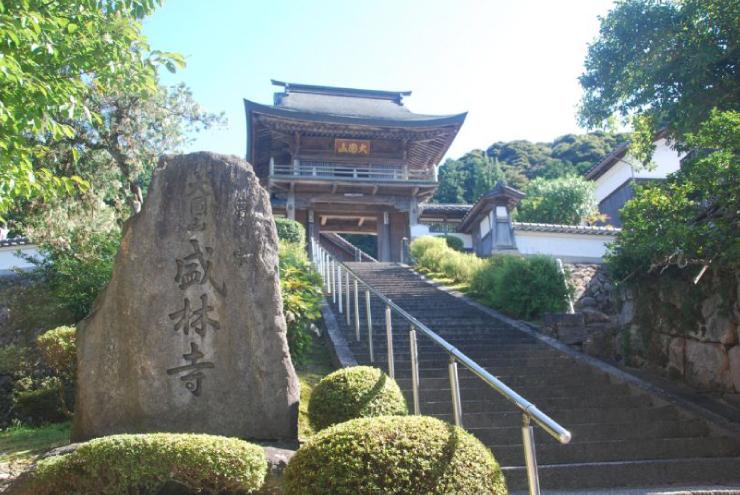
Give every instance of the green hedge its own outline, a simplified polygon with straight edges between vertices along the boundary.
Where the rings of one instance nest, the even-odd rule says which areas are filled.
[[[285,218],[274,218],[277,230],[278,238],[282,240],[303,245],[305,244],[305,230],[302,224],[296,221]]]
[[[564,276],[558,270],[556,262],[553,258],[545,256],[526,257],[511,255],[495,255],[486,259],[482,259],[473,254],[462,253],[448,247],[443,237],[424,236],[416,239],[410,245],[411,252],[418,266],[457,282],[468,283],[470,292],[488,306],[515,317],[529,319],[536,318],[547,312],[565,311],[570,290]]]
[[[34,494],[39,495],[62,495],[85,494],[125,495],[135,493],[156,493],[170,480],[178,482],[193,490],[208,493],[219,493],[224,491],[243,492],[253,492],[262,486],[268,468],[262,447],[236,439],[206,435],[162,434],[118,435],[96,439],[82,445],[73,453],[41,461],[34,477]]]
[[[450,235],[441,236],[446,242],[447,246],[456,251],[460,252],[464,251],[464,245],[463,241],[459,237]]]
[[[527,258],[510,255],[501,255],[490,258],[482,268],[476,272],[471,281],[470,289],[487,305],[517,318],[532,319],[548,312],[563,312],[566,308],[569,289],[564,277],[559,271],[555,259],[545,256],[535,256]]]
[[[314,430],[318,431],[338,423],[361,417],[396,415],[406,415],[408,411],[405,399],[396,382],[379,369],[365,366],[356,366],[335,371],[322,379],[312,392],[308,408],[309,420]]]
[[[387,416],[352,420],[324,430],[309,439],[292,458],[285,472],[284,489],[288,495],[347,495],[351,494],[416,495],[469,494],[484,495],[503,495],[508,493],[500,467],[489,450],[478,440],[462,429],[433,418],[421,416]]]
[[[483,260],[473,254],[464,253],[448,245],[450,238],[460,242],[462,248],[462,242],[458,237],[444,236],[425,236],[415,239],[411,244],[410,249],[417,265],[450,278],[457,282],[469,283],[476,271],[480,269],[484,264]]]

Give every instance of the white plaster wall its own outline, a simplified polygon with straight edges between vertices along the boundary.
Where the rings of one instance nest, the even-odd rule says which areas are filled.
[[[630,166],[622,160],[615,164],[605,173],[597,179],[594,192],[597,202],[600,203],[614,191],[631,178],[632,174]]]
[[[515,240],[519,253],[526,255],[543,254],[573,262],[579,261],[600,262],[607,251],[606,244],[614,241],[616,236],[548,233],[521,231],[515,230]]]
[[[491,230],[490,225],[490,215],[488,215],[482,219],[479,224],[480,236],[482,240],[490,231]]]
[[[646,170],[639,171],[635,173],[635,178],[663,178],[676,171],[680,168],[680,161],[687,153],[680,153],[670,147],[669,143],[665,139],[661,139],[656,142],[656,149],[653,156],[653,160],[655,169],[650,171]]]
[[[17,257],[16,254],[20,249],[25,254],[35,256],[37,255],[37,249],[35,245],[24,245],[18,246],[0,247],[0,275],[11,273],[11,269],[16,268],[27,269],[32,267],[33,265],[22,259]]]
[[[664,178],[669,174],[676,171],[680,168],[680,161],[685,155],[685,153],[680,153],[670,147],[669,143],[665,139],[661,139],[656,142],[656,149],[653,156],[654,170],[643,170],[635,172],[635,178],[657,179]],[[637,162],[632,156],[628,155],[626,157],[615,164],[605,173],[596,180],[595,193],[598,204],[607,197],[615,190],[631,178],[632,174],[630,165]]]

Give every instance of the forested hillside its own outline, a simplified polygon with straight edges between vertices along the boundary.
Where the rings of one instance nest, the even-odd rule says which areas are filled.
[[[473,203],[499,180],[503,179],[512,187],[523,190],[531,179],[542,177],[549,179],[572,175],[582,175],[593,165],[597,163],[607,155],[620,143],[626,139],[627,134],[598,131],[582,135],[568,134],[560,137],[549,143],[535,143],[525,140],[494,143],[485,150],[474,150],[455,160],[451,159],[446,160],[439,170],[440,186],[432,201],[440,203]]]

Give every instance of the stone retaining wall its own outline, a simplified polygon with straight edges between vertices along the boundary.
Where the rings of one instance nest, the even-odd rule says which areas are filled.
[[[633,283],[622,285],[617,293],[609,280],[594,282],[583,283],[591,273],[599,273],[587,265],[577,267],[574,281],[582,287],[576,308],[584,315],[547,315],[543,320],[542,331],[590,355],[623,363],[633,367],[654,369],[671,378],[685,382],[698,390],[721,396],[730,403],[740,406],[740,272],[706,273],[697,284],[692,283],[697,269],[680,270],[674,267],[660,275],[642,277]],[[609,294],[611,311],[608,304],[599,304],[597,288]]]
[[[575,290],[573,300],[576,311],[581,311],[588,308],[599,311],[606,314],[614,314],[616,310],[614,303],[614,286],[608,274],[605,266],[598,264],[565,264],[564,267],[570,278],[570,281]]]

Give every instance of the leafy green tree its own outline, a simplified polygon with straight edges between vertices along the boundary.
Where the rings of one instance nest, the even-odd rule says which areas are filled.
[[[628,201],[622,211],[623,228],[607,259],[618,279],[626,278],[632,274],[659,270],[668,265],[703,264],[718,268],[740,269],[740,153],[740,112],[730,111],[722,112],[714,111],[707,122],[701,125],[698,133],[685,135],[686,145],[700,151],[684,162],[680,170],[670,175],[665,182],[651,182],[637,188],[634,199]]]
[[[138,20],[152,12],[160,0],[91,0],[79,1],[15,0],[0,3],[0,121],[0,214],[6,211],[17,197],[44,197],[73,192],[75,185],[84,188],[86,183],[76,175],[58,176],[40,161],[48,164],[47,155],[51,146],[62,138],[73,139],[77,134],[76,129],[64,120],[84,121],[91,128],[98,128],[103,118],[88,102],[91,89],[100,94],[123,93],[142,96],[156,91],[157,67],[163,65],[173,71],[184,63],[180,55],[150,50]]]
[[[503,178],[503,174],[497,160],[489,157],[481,150],[473,150],[457,160],[447,160],[440,170],[440,188],[435,196],[435,201],[441,203],[473,203],[492,188],[497,182]]]
[[[579,177],[572,176],[549,180],[538,178],[530,182],[526,190],[527,197],[520,202],[517,212],[517,219],[524,222],[564,224],[569,225],[580,225],[586,222],[597,210],[597,205],[594,193],[594,183]]]
[[[585,92],[580,105],[579,116],[581,124],[590,128],[598,128],[616,113],[625,118],[632,118],[637,131],[631,151],[641,161],[648,162],[653,150],[652,143],[656,130],[667,127],[669,137],[679,138],[686,133],[696,131],[700,123],[707,119],[712,109],[740,111],[740,2],[732,0],[622,0],[602,19],[599,38],[589,46],[584,72],[579,80]]]

